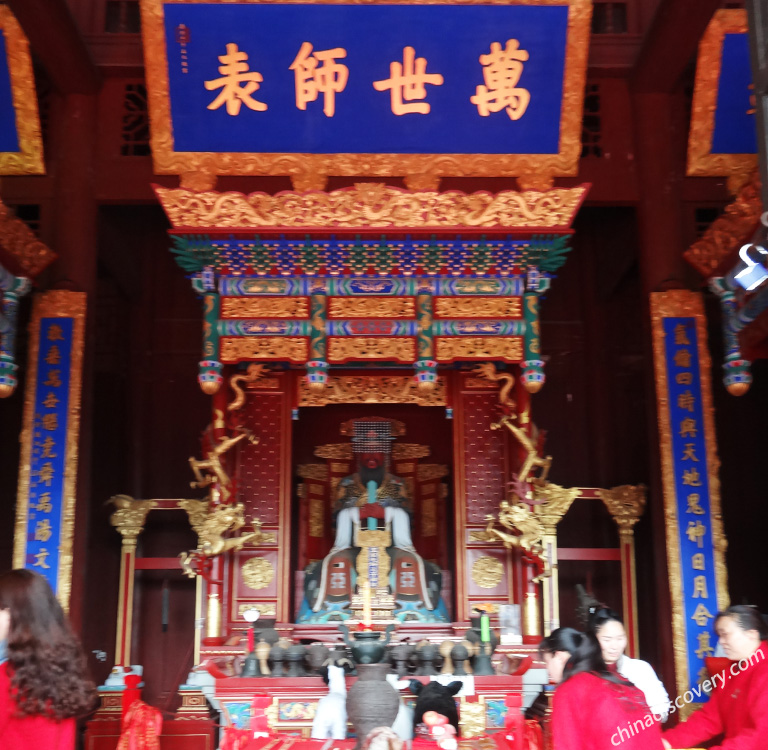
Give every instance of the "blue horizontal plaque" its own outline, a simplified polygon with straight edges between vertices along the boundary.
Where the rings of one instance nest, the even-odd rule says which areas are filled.
[[[446,5],[348,5],[167,3],[163,5],[172,138],[174,152],[361,154],[558,154],[569,14],[569,4],[546,6],[506,5],[474,6]]]
[[[748,37],[746,33],[737,34],[729,33],[724,36],[722,49],[721,66],[714,117],[714,128],[712,142],[712,153],[731,154],[754,154],[757,150],[755,114],[755,101],[750,60]]]

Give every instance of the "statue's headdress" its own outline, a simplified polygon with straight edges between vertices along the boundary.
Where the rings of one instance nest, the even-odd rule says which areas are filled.
[[[390,421],[354,421],[353,426],[353,435],[351,439],[354,453],[391,453],[391,446],[393,438]]]

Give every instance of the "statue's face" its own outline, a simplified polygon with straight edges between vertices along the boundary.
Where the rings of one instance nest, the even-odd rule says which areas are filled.
[[[378,469],[384,465],[385,457],[383,453],[371,450],[367,450],[359,454],[359,460],[362,466],[372,470]]]

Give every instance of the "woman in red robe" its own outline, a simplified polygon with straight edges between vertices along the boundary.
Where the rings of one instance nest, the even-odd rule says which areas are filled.
[[[581,633],[571,628],[558,628],[539,647],[551,681],[558,683],[554,697],[551,723],[554,749],[559,750],[609,750],[613,747],[620,747],[626,750],[663,750],[659,723],[654,718],[641,691],[619,675],[609,671],[603,659],[598,642],[594,635]]]
[[[63,612],[46,580],[41,576],[27,570],[14,570],[0,576],[0,748],[14,750],[73,750],[75,741],[75,717],[86,713],[90,709],[95,693],[94,687],[85,677],[84,659],[79,645],[66,622]]]
[[[723,742],[710,750],[762,750],[768,746],[768,641],[768,630],[760,614],[750,606],[733,606],[718,614],[714,625],[727,658],[732,660],[730,667],[710,678],[716,685],[707,703],[693,714],[689,720],[664,733],[664,748],[688,748],[724,734]]]

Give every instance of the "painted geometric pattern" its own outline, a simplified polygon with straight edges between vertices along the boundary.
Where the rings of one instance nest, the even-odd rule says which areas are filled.
[[[498,398],[496,393],[472,393],[463,395],[464,419],[464,439],[467,510],[467,523],[485,523],[485,516],[496,511],[504,496],[505,487],[504,474],[505,470],[503,448],[503,436],[498,432],[491,431],[490,426],[497,418],[496,406]]]
[[[245,442],[241,444],[238,464],[238,482],[239,492],[238,499],[245,504],[245,516],[258,517],[264,524],[276,524],[279,520],[279,509],[281,465],[281,445],[283,437],[282,415],[286,395],[282,393],[260,394],[256,397],[248,398],[243,409],[246,413],[245,424],[260,441],[255,445]]]

